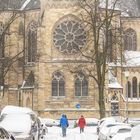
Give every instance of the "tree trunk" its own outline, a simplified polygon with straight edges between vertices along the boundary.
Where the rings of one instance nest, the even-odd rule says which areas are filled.
[[[105,105],[104,94],[104,90],[102,86],[99,86],[99,107],[100,119],[105,117]]]

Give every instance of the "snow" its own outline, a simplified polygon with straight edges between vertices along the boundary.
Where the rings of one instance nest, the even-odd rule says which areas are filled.
[[[126,66],[133,67],[140,66],[140,52],[138,51],[125,51],[125,55],[124,53],[126,61]]]
[[[49,127],[48,130],[48,132],[46,136],[44,136],[44,140],[97,140],[98,138],[98,136],[96,134],[96,130],[95,128],[97,127],[85,127],[85,129],[84,133],[81,133],[80,135],[80,131],[78,127],[71,129],[68,128],[67,131],[67,135],[64,139],[64,137],[62,137],[61,132],[62,134],[61,129],[60,127]]]
[[[30,132],[31,128],[31,122],[32,124],[30,116],[27,114],[7,114],[9,115],[5,115],[3,120],[0,124],[0,126],[1,126],[7,130],[7,131],[15,133],[15,132],[28,134]]]
[[[109,71],[109,82],[108,87],[111,88],[119,89],[123,88],[118,82],[116,77],[112,75],[114,74],[111,73],[111,71]]]
[[[139,140],[140,138],[140,125],[133,127],[131,132],[132,140]]]
[[[12,106],[8,105],[10,106],[6,106],[2,109],[1,114],[1,115],[6,114],[17,114],[20,113],[18,114],[25,113],[37,115],[29,108],[25,107]]]

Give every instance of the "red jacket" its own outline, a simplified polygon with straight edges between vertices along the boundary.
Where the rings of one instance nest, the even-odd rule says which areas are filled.
[[[81,117],[78,122],[78,126],[81,128],[84,128],[86,124],[86,122],[84,118],[82,117]]]

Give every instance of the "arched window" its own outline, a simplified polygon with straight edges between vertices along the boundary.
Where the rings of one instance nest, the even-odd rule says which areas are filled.
[[[4,42],[5,34],[4,29],[4,25],[1,21],[0,24],[0,58],[3,57],[4,57]]]
[[[124,40],[125,50],[131,50],[136,51],[137,49],[137,40],[136,31],[130,28],[126,30],[124,34]]]
[[[137,96],[137,78],[135,77],[134,76],[132,80],[132,84],[133,88],[132,86],[133,90],[132,88],[133,93],[133,97],[136,98]]]
[[[37,23],[34,21],[32,21],[28,26],[28,49],[27,47],[28,55],[28,62],[35,62],[36,61],[37,49]]]
[[[128,84],[128,98],[131,98],[131,84],[129,80],[127,84]]]
[[[20,21],[19,26],[19,35],[24,35],[24,28],[23,21]]]
[[[79,72],[76,76],[75,83],[75,96],[88,96],[88,82],[85,76],[81,71],[80,74]]]
[[[58,72],[56,72],[53,74],[52,81],[52,96],[65,96],[65,86],[64,75],[63,77],[62,73]]]
[[[109,62],[112,62],[113,60],[113,41],[112,43],[113,40],[112,39],[113,35],[111,30],[109,30],[108,33],[108,54]]]
[[[139,84],[139,99],[140,97],[140,82]]]
[[[4,49],[5,41],[5,36],[4,25],[1,21],[0,24],[0,59],[3,60],[3,59],[5,55],[4,52],[5,54],[5,47]],[[3,85],[4,83],[4,79],[3,75],[4,71],[4,65],[3,67],[4,63],[4,62],[5,61],[0,61],[0,85]]]

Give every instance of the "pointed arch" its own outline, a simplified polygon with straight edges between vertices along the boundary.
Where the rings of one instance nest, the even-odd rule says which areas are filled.
[[[131,85],[130,81],[127,82],[128,86],[128,98],[131,98]]]
[[[3,22],[0,22],[0,58],[2,61],[5,56],[5,35],[4,26]],[[4,76],[3,78],[4,70],[4,65],[3,67],[4,64],[1,60],[0,65],[0,85],[3,85],[4,83]]]
[[[52,76],[52,96],[65,96],[65,82],[63,73],[62,73],[58,71],[56,72],[54,72]]]
[[[19,26],[19,35],[24,35],[24,26],[23,21],[20,21]]]
[[[81,72],[79,72],[75,77],[75,96],[88,96],[88,81],[85,75]]]
[[[30,99],[29,96],[26,100],[26,107],[30,107],[31,101],[30,103]]]
[[[27,49],[28,57],[28,62],[35,62],[36,61],[37,49],[37,22],[35,21],[33,21],[29,23],[28,28],[28,45]]]
[[[125,50],[131,50],[136,51],[137,49],[137,35],[135,30],[131,28],[127,29],[124,33],[124,40]]]
[[[137,78],[135,77],[133,77],[132,82],[132,88],[133,94],[133,98],[137,98]]]

